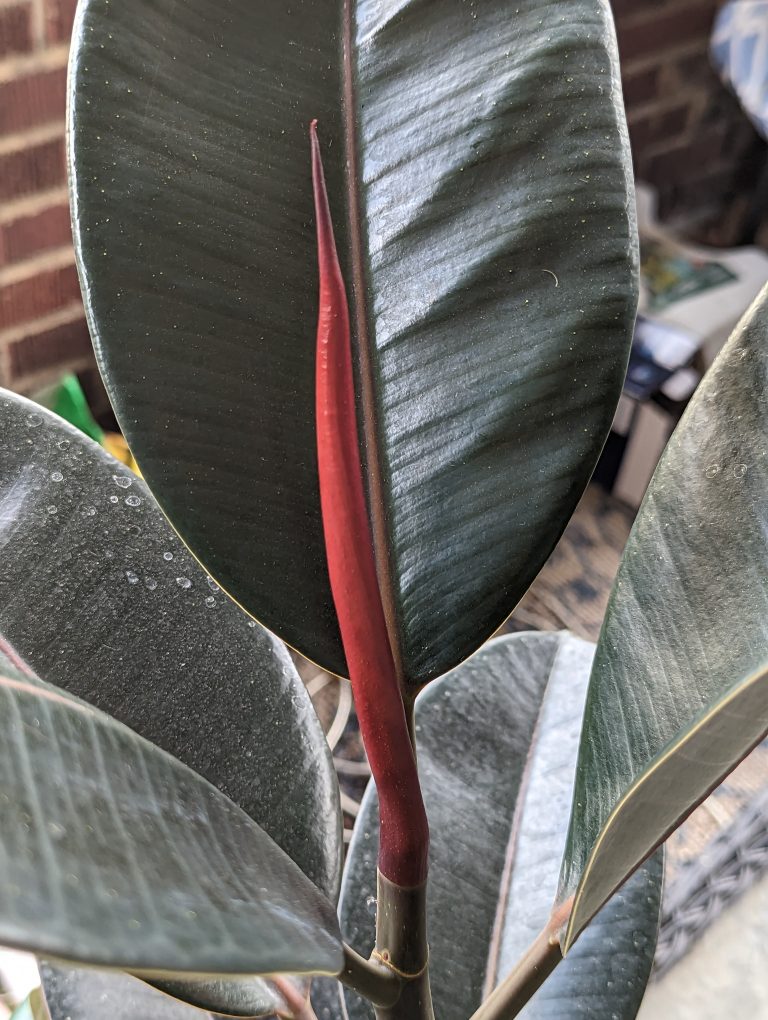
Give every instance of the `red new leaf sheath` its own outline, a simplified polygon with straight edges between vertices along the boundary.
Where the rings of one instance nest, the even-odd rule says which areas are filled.
[[[379,795],[380,821],[379,871],[398,886],[414,887],[426,880],[429,835],[425,810],[382,606],[365,497],[356,416],[349,313],[345,288],[337,255],[315,123],[310,128],[319,264],[319,308],[317,338],[316,385],[317,446],[321,505],[330,582],[349,671],[361,732]]]

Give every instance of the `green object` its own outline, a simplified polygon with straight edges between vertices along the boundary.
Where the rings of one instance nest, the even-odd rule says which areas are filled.
[[[54,385],[34,395],[35,401],[59,416],[99,444],[103,443],[104,433],[93,417],[80,383],[76,375],[70,373],[65,375]]]
[[[17,666],[14,659],[0,651],[0,712],[4,738],[0,747],[0,785],[8,802],[1,839],[4,862],[1,886],[0,943],[44,955],[136,971],[215,974],[336,973],[342,968],[341,947],[334,907],[256,823],[199,775],[110,717]],[[61,776],[66,776],[66,795],[62,795]]]
[[[23,1002],[14,1009],[10,1017],[10,1020],[36,1020],[29,996]]]
[[[210,1020],[204,1013],[157,991],[138,979],[122,973],[94,968],[73,968],[42,960],[40,968],[50,1020]]]
[[[201,1009],[230,1017],[247,1018],[274,1017],[278,1015],[291,1016],[292,1008],[282,996],[275,982],[268,979],[248,976],[239,978],[214,976],[185,980],[168,981],[155,979],[151,982],[156,988],[184,1004],[190,1003]],[[291,981],[294,995],[304,1000],[309,996],[310,978],[282,976],[282,982]]]
[[[6,534],[0,578],[0,630],[37,672],[123,722],[214,782],[268,832],[330,899],[336,899],[340,875],[342,847],[338,787],[327,745],[304,687],[283,647],[220,593],[178,539],[140,479],[73,428],[24,398],[0,392],[0,478]],[[26,498],[13,500],[9,494],[22,492]]]
[[[713,260],[693,256],[680,246],[656,239],[648,239],[641,242],[641,275],[648,294],[648,312],[659,312],[681,301],[738,279],[726,266]]]
[[[32,990],[28,996],[14,1011],[11,1016],[10,1020],[51,1020],[48,1013],[42,991],[43,990],[39,987]]]
[[[336,898],[340,873],[341,833],[338,788],[327,745],[303,686],[284,648],[218,592],[173,532],[141,480],[73,428],[26,399],[4,392],[0,397],[0,492],[26,492],[24,500],[4,499],[6,535],[0,579],[0,630],[39,672],[110,713],[211,779],[258,821],[330,899]],[[232,988],[235,1002],[243,1002],[242,982]]]
[[[564,943],[567,947],[619,883],[759,741],[768,728],[768,585],[768,431],[765,400],[768,371],[768,287],[740,323],[698,389],[659,464],[631,534],[617,576],[597,650],[586,709],[568,843],[564,854],[559,901],[577,897]]]
[[[417,702],[416,717],[420,770],[430,820],[432,861],[428,898],[432,990],[436,1015],[444,1020],[466,1020],[480,1004],[490,971],[491,988],[505,975],[547,921],[556,889],[578,746],[579,727],[594,646],[568,634],[539,633],[508,636],[494,640],[469,661],[427,689]],[[633,1020],[650,973],[658,925],[662,868],[660,855],[649,862],[606,907],[568,957],[551,976],[523,1013],[527,1020],[563,1020],[566,1001],[568,1017],[584,1016],[596,1020]],[[343,936],[366,957],[373,945],[374,919],[369,906],[376,891],[375,863],[379,805],[371,785],[358,816],[344,874],[340,912]],[[348,1020],[371,1020],[374,1011],[367,1001],[345,989]]]
[[[327,578],[317,489],[313,392],[317,286],[308,125],[317,117],[331,203],[361,359],[360,403],[376,544],[384,595],[404,680],[414,685],[441,674],[475,651],[511,611],[553,548],[592,471],[610,425],[624,373],[636,303],[636,253],[630,167],[611,14],[605,0],[521,0],[513,6],[493,0],[444,0],[387,10],[375,3],[191,0],[183,5],[87,0],[80,6],[72,65],[72,187],[77,199],[75,240],[95,347],[118,417],[150,487],[190,548],[234,598],[291,644],[333,672],[345,669]],[[342,123],[344,33],[349,37],[352,97],[347,126]]]

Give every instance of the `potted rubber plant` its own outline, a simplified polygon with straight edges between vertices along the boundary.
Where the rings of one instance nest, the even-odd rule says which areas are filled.
[[[1,533],[0,943],[36,952],[51,1020],[193,1020],[196,1015],[309,1017],[337,1018],[635,1017],[650,972],[658,923],[664,839],[768,731],[765,619],[767,293],[757,300],[701,385],[665,452],[628,540],[597,647],[566,633],[525,633],[491,639],[552,551],[592,473],[621,392],[637,301],[637,248],[630,163],[610,9],[603,0],[413,2],[80,0],[68,83],[70,180],[77,261],[96,357],[143,480],[56,417],[10,392],[0,396]],[[343,867],[338,786],[322,732],[283,641],[351,684],[372,777]]]

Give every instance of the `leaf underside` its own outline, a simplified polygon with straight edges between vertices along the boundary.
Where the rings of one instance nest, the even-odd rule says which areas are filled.
[[[341,966],[341,948],[334,908],[257,824],[204,779],[118,722],[34,675],[5,646],[0,655],[0,795],[4,806],[0,846],[0,943],[46,956],[166,977],[215,974],[337,973]]]
[[[280,976],[272,979],[248,976],[237,978],[204,978],[170,981],[154,980],[150,983],[160,991],[173,998],[211,1012],[216,1016],[244,1018],[248,1020],[279,1014],[284,1017],[292,1017],[294,1004],[304,1003],[309,993],[309,978]]]
[[[428,897],[430,916],[430,974],[436,1015],[447,1020],[465,1020],[508,971],[547,921],[557,886],[557,874],[566,830],[580,720],[593,646],[566,634],[521,634],[496,640],[419,697],[416,720],[420,769],[433,834]],[[653,959],[660,903],[661,859],[654,858],[611,902],[522,1013],[529,1020],[564,1020],[585,1015],[594,1020],[631,1020],[637,1012]],[[366,957],[373,946],[377,812],[375,791],[371,786],[365,796],[345,868],[340,909],[343,936]],[[363,998],[344,990],[349,1020],[369,1020],[373,1011]]]
[[[24,398],[0,390],[0,630],[37,673],[116,718],[204,775],[254,818],[330,898],[336,899],[341,868],[341,827],[337,785],[327,745],[304,688],[284,648],[217,590],[179,541],[142,481],[72,427]]]
[[[72,68],[70,153],[76,248],[96,350],[116,411],[151,488],[189,546],[234,598],[308,657],[341,674],[345,665],[328,584],[318,495],[313,402],[317,275],[307,125],[318,118],[337,242],[353,308],[359,411],[379,574],[391,637],[403,680],[418,685],[464,660],[508,615],[552,549],[592,470],[620,392],[635,306],[635,245],[629,162],[612,25],[606,0],[522,0],[513,10],[497,0],[407,0],[396,5],[335,0],[190,0],[182,6],[83,0],[75,30]]]
[[[765,399],[768,383],[768,288],[751,308],[702,382],[662,457],[626,546],[598,644],[588,698],[569,836],[563,860],[559,900],[577,895],[565,941],[566,946],[615,887],[755,745],[768,729],[768,496],[768,418]]]
[[[246,1018],[275,1016],[291,1017],[292,1010],[282,993],[289,978],[270,979],[254,977],[165,982],[146,982],[122,972],[94,968],[82,969],[48,961],[40,961],[40,972],[50,1020],[101,1020],[108,1010],[110,1020],[207,1020],[209,1008],[215,1016]],[[306,998],[309,978],[291,978],[292,998]]]
[[[207,1014],[154,990],[142,981],[125,974],[92,968],[82,969],[41,960],[40,970],[47,1007],[52,1020],[127,1020],[208,1020]]]
[[[0,507],[1,517],[0,628],[42,675],[118,718],[213,781],[261,824],[330,898],[337,896],[341,847],[337,784],[324,738],[302,684],[282,646],[228,601],[182,546],[143,483],[75,429],[23,398],[0,393]],[[264,1012],[265,1000],[282,1002],[280,991],[258,979],[165,986],[168,992],[244,1017]]]

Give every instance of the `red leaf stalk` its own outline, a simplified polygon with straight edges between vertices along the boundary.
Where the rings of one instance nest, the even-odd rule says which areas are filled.
[[[379,589],[365,495],[356,416],[349,314],[346,292],[337,255],[315,123],[310,128],[319,267],[319,309],[317,335],[316,388],[317,445],[321,505],[330,582],[342,638],[361,732],[378,792],[380,808],[379,870],[391,882],[407,888],[420,885],[426,880],[429,838],[428,825]]]

